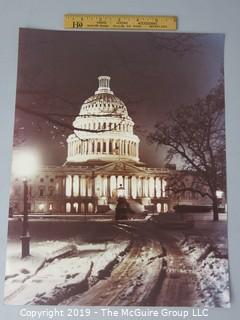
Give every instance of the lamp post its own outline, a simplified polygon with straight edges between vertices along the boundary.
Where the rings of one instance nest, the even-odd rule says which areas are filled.
[[[22,233],[20,238],[22,247],[22,258],[30,255],[30,236],[28,220],[28,179],[37,171],[38,163],[36,154],[31,150],[26,150],[23,149],[15,151],[13,158],[13,162],[12,169],[14,175],[20,177],[23,181],[23,212],[22,229]]]
[[[20,237],[22,245],[22,258],[23,258],[30,255],[30,236],[28,220],[28,185],[26,177],[24,180],[23,178],[23,186],[24,190],[23,195],[24,193],[23,212],[22,233],[21,237]]]

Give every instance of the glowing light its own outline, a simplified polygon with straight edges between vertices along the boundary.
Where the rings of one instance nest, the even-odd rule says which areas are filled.
[[[149,195],[151,198],[154,197],[154,179],[155,178],[151,177],[149,179]]]
[[[117,189],[117,196],[120,198],[124,198],[125,196],[125,190],[122,185],[121,183],[120,185]]]
[[[81,178],[80,185],[80,195],[85,197],[86,195],[86,179],[83,175]]]
[[[156,188],[156,197],[159,198],[160,198],[161,194],[161,182],[158,176],[156,179],[156,184],[155,182]]]
[[[163,209],[164,213],[168,212],[168,204],[166,203],[163,204]]]
[[[76,175],[74,175],[73,178],[73,196],[75,197],[79,196],[79,177]]]
[[[222,199],[223,197],[224,192],[220,190],[217,190],[216,193],[216,195],[218,199]]]
[[[13,155],[12,170],[12,171],[14,175],[19,177],[25,179],[32,177],[38,171],[39,165],[39,160],[38,155],[35,151],[28,149],[16,150]]]
[[[71,196],[72,188],[72,178],[69,174],[66,178],[66,196],[69,197]]]
[[[73,205],[74,212],[77,213],[78,211],[78,204],[76,201]]]
[[[67,202],[69,203],[66,203],[66,212],[69,213],[71,212],[71,203]]]
[[[166,188],[167,184],[166,180],[163,179],[162,182],[162,196],[165,197],[166,197]]]
[[[42,203],[41,202],[38,206],[39,210],[42,211],[44,210],[45,205]]]

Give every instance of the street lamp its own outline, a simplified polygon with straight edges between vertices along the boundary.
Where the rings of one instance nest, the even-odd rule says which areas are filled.
[[[28,221],[28,179],[36,173],[38,166],[38,161],[37,154],[30,150],[25,150],[21,149],[14,152],[12,165],[12,169],[13,175],[18,177],[22,179],[23,183],[23,215],[22,230],[22,234],[20,238],[22,245],[22,258],[30,255],[30,237]]]

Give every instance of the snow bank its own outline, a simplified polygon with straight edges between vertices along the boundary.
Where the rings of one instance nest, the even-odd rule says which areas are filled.
[[[194,269],[198,279],[198,293],[201,300],[201,304],[207,307],[230,307],[229,279],[229,275],[228,270],[229,269],[228,262],[226,255],[219,255],[219,252],[212,248],[210,244],[207,244],[199,242],[190,238],[182,245],[182,249],[187,255],[189,261],[192,265]],[[221,244],[216,247],[221,248]]]
[[[88,289],[89,283],[89,276],[92,282],[94,282],[103,277],[112,268],[115,263],[119,261],[131,242],[123,241],[119,243],[93,243],[77,244],[73,245],[73,241],[66,242],[56,241],[45,241],[47,242],[35,243],[32,246],[32,256],[21,259],[17,253],[19,252],[18,248],[12,245],[8,252],[7,267],[8,273],[5,283],[5,303],[14,305],[35,304],[51,304],[55,305],[75,294],[80,293]]]
[[[92,281],[95,282],[95,280],[104,277],[105,275],[114,264],[121,261],[121,258],[129,246],[130,245],[130,241],[122,241],[119,243],[108,243],[107,246],[106,251],[100,255],[96,256],[92,258],[93,265],[92,274],[91,272]]]
[[[66,295],[66,287],[68,287],[70,291],[75,289],[76,286],[83,283],[89,273],[91,269],[91,261],[85,258],[81,259],[78,257],[71,258],[65,258],[60,260],[56,259],[43,268],[33,277],[27,280],[10,296],[4,301],[13,305],[34,304],[45,304],[45,302],[48,304],[56,304],[61,297],[61,292],[64,292],[64,295]]]

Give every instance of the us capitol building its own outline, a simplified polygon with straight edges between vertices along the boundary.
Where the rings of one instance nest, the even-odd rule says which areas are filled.
[[[100,76],[98,90],[84,102],[79,113],[73,122],[74,132],[68,136],[67,143],[68,150],[66,162],[61,166],[43,166],[36,176],[29,180],[29,188],[28,205],[30,213],[63,214],[94,214],[110,212],[116,203],[118,189],[123,190],[128,201],[136,204],[144,210],[161,213],[173,210],[174,204],[179,203],[179,198],[177,199],[166,191],[168,175],[176,169],[172,168],[151,168],[139,160],[140,139],[134,132],[134,123],[129,115],[124,102],[114,95],[110,88],[110,76]],[[23,183],[13,176],[11,197],[10,201],[15,212],[23,212]],[[180,200],[184,203],[198,203],[202,200],[186,191]]]

